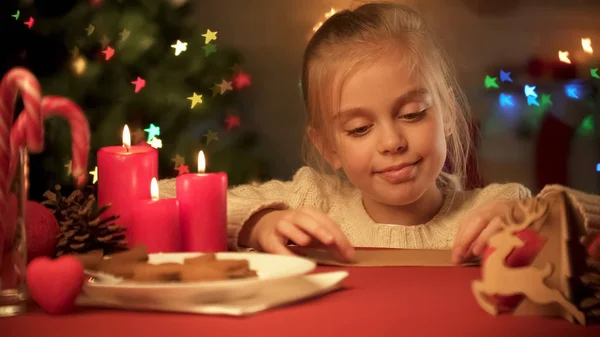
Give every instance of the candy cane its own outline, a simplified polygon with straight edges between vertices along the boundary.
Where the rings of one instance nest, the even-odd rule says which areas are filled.
[[[87,178],[87,164],[90,145],[90,136],[89,125],[86,117],[78,105],[66,98],[55,96],[47,96],[42,99],[41,106],[41,111],[44,119],[53,116],[60,116],[66,119],[70,125],[72,140],[72,173],[78,186],[82,186],[85,182]],[[16,169],[16,165],[18,161],[19,147],[25,140],[25,136],[28,131],[28,120],[22,113],[17,119],[11,131],[11,154],[10,177],[12,178]]]
[[[14,116],[14,107],[18,91],[21,95],[25,109],[25,117],[28,121],[28,129],[26,133],[27,146],[30,151],[35,152],[41,151],[43,147],[43,130],[42,119],[40,109],[41,95],[40,86],[34,75],[24,68],[12,68],[2,79],[0,86],[0,218],[6,214],[8,205],[8,197],[11,181],[9,180],[10,158],[11,153],[10,142],[10,131]]]

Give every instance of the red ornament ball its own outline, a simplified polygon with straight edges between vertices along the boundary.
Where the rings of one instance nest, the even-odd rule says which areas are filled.
[[[28,261],[41,256],[53,256],[57,243],[57,236],[59,233],[59,225],[52,211],[39,203],[32,201],[27,201],[25,206],[26,220],[25,226],[26,230],[27,252]],[[10,195],[8,217],[7,221],[8,227],[5,234],[4,241],[4,251],[9,251],[12,247],[12,239],[14,235],[17,215],[17,199],[15,195]]]

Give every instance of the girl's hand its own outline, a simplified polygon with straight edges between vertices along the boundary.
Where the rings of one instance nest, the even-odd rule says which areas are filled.
[[[336,259],[343,262],[351,262],[354,258],[354,249],[338,225],[326,214],[314,209],[302,207],[297,209],[279,210],[269,210],[254,215],[244,226],[240,235],[240,245],[246,241],[247,246],[270,253],[289,255],[295,255],[286,246],[290,240],[300,246],[323,246],[329,249]]]
[[[505,220],[505,216],[517,202],[513,200],[504,200],[502,201],[493,201],[469,211],[462,219],[460,228],[456,235],[452,252],[452,262],[458,264],[473,256],[482,255],[485,251],[487,247],[487,242],[492,235],[501,230],[501,221]]]

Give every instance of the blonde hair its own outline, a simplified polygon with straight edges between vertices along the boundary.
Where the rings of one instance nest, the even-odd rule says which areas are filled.
[[[333,171],[310,139],[309,130],[318,133],[322,142],[320,146],[322,151],[329,151],[333,143],[333,133],[330,128],[332,112],[338,110],[341,88],[346,78],[385,53],[402,52],[402,60],[411,73],[417,73],[432,95],[434,108],[443,113],[444,126],[450,131],[447,141],[448,158],[451,163],[450,173],[442,172],[437,180],[439,187],[445,190],[462,188],[466,172],[466,163],[471,144],[468,120],[469,112],[465,97],[458,85],[452,68],[442,48],[426,25],[420,14],[406,6],[392,3],[379,2],[366,4],[352,10],[344,10],[333,15],[314,33],[305,50],[301,83],[306,107],[307,129],[304,144],[304,156],[307,164],[324,173]]]

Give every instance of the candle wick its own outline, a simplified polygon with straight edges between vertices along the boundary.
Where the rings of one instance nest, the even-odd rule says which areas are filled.
[[[129,153],[129,146],[125,145],[122,146],[125,147],[127,153],[128,151]]]

